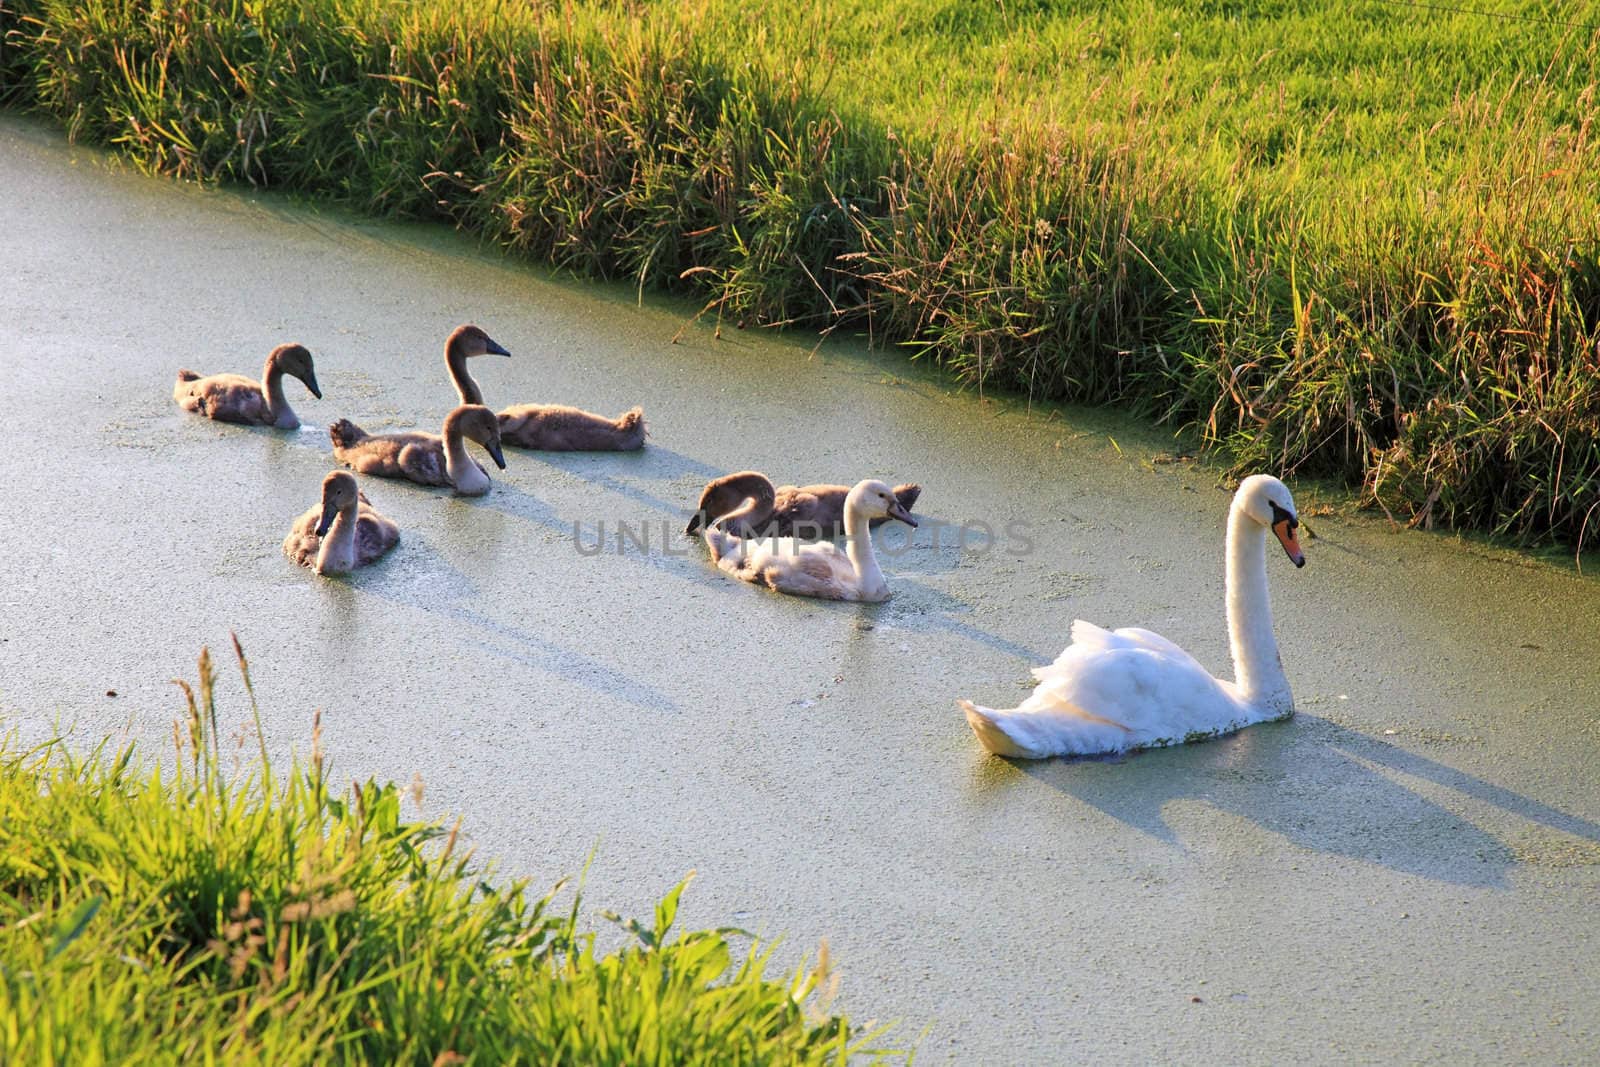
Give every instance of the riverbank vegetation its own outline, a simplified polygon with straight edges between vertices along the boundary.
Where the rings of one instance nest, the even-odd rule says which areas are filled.
[[[12,736],[0,741],[0,1062],[15,1064],[220,1062],[275,1065],[354,1063],[815,1064],[882,1060],[846,1021],[825,1011],[835,985],[825,956],[781,980],[765,976],[769,950],[753,947],[737,960],[742,935],[732,930],[675,931],[681,883],[660,902],[650,923],[624,923],[628,946],[604,955],[579,924],[577,896],[558,914],[556,895],[539,896],[470,860],[457,830],[402,819],[402,790],[370,782],[337,791],[314,737],[310,761],[275,779],[263,743],[251,774],[225,772],[237,747],[220,738],[210,659],[203,653],[170,773],[142,767],[130,752],[103,747],[83,757],[58,743],[23,751]],[[245,752],[256,754],[260,720],[248,742]]]
[[[965,380],[1045,398],[1130,405],[1204,441],[1241,466],[1340,478],[1397,516],[1580,546],[1600,524],[1600,168],[1595,149],[1597,29],[1561,22],[1538,0],[1501,0],[1496,18],[1399,1],[845,0],[797,7],[739,0],[551,0],[530,4],[483,0],[0,0],[6,12],[0,94],[165,173],[302,190],[380,214],[444,218],[517,251],[579,272],[692,295],[722,322],[855,331],[937,361]]]

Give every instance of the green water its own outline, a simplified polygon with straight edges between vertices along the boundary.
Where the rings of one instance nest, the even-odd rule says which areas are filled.
[[[898,1019],[927,1062],[1585,1059],[1600,1042],[1600,953],[1594,919],[1600,864],[1600,590],[1575,574],[1363,518],[1317,517],[1304,572],[1272,560],[1277,633],[1301,714],[1222,741],[1104,762],[1011,765],[982,755],[952,701],[1017,702],[1033,665],[1059,652],[1073,618],[1155,628],[1225,671],[1220,545],[1228,497],[1206,468],[1153,461],[1168,439],[1112,414],[1033,411],[956,392],[896,356],[687,323],[692,310],[540,275],[434,227],[379,224],[135,176],[22,120],[0,117],[0,396],[5,412],[7,506],[0,509],[0,716],[31,739],[73,723],[84,745],[110,731],[162,752],[199,644],[221,651],[235,629],[250,654],[271,748],[306,752],[316,708],[337,775],[425,781],[425,815],[462,815],[473,845],[541,885],[578,870],[598,842],[588,902],[637,915],[690,868],[699,871],[683,920],[785,934],[784,961],[826,936],[843,973],[842,1005],[858,1018]],[[435,428],[453,401],[439,347],[460,321],[476,321],[515,354],[473,364],[490,402],[561,401],[613,413],[643,402],[653,437],[640,455],[509,455],[489,497],[474,501],[368,479],[366,492],[404,531],[392,557],[347,581],[320,581],[284,560],[278,543],[331,466],[325,424]],[[707,477],[747,466],[788,481],[920,480],[922,529],[879,534],[895,599],[879,607],[782,599],[725,579],[677,531]],[[288,388],[307,430],[290,434],[222,426],[182,414],[169,399],[175,369],[252,371],[285,339],[313,349],[325,400]],[[990,550],[952,534],[965,521],[1025,531]],[[616,523],[649,533],[649,550],[616,551]],[[239,685],[227,680],[221,702],[247,721]]]

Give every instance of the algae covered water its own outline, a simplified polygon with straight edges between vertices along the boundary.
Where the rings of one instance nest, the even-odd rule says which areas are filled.
[[[1059,653],[1072,619],[1155,628],[1223,671],[1222,530],[1228,499],[1212,470],[1159,455],[1171,441],[1116,416],[979,400],[889,354],[693,324],[682,305],[637,304],[631,291],[556,281],[433,227],[385,225],[125,174],[30,123],[0,120],[0,372],[10,506],[0,510],[0,717],[30,738],[73,725],[82,744],[123,733],[160,752],[198,648],[237,631],[251,659],[271,750],[306,752],[317,708],[336,775],[424,781],[424,815],[460,815],[479,853],[540,884],[580,870],[594,848],[590,904],[638,915],[691,868],[683,921],[785,935],[784,960],[828,937],[853,1017],[897,1020],[928,1061],[1584,1058],[1600,1039],[1593,907],[1600,870],[1600,590],[1583,577],[1466,543],[1321,511],[1314,488],[1295,486],[1310,527],[1304,572],[1276,558],[1270,572],[1280,646],[1301,714],[1218,742],[1103,762],[1004,763],[981,754],[953,700],[1009,705],[1025,694],[1029,668]],[[283,558],[278,544],[332,465],[323,426],[345,416],[371,429],[435,427],[454,400],[439,348],[460,321],[480,323],[514,355],[473,365],[490,403],[562,401],[613,414],[643,402],[652,437],[641,454],[515,453],[481,501],[367,479],[365,491],[404,531],[394,554],[347,581],[320,581]],[[919,481],[921,527],[878,534],[894,599],[871,607],[778,598],[727,580],[679,532],[707,478],[749,466],[783,481]],[[289,390],[305,429],[291,434],[218,425],[183,414],[169,397],[175,369],[251,371],[284,339],[311,347],[325,399]],[[243,693],[227,678],[221,702],[247,722]]]

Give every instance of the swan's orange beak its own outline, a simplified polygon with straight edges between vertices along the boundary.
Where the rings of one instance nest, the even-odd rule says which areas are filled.
[[[1297,540],[1297,522],[1290,518],[1284,518],[1273,524],[1272,529],[1285,550],[1288,556],[1297,568],[1305,566],[1305,559]]]

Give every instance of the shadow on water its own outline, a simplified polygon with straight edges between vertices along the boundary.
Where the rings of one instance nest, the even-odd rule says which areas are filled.
[[[478,596],[478,587],[423,539],[411,534],[390,555],[391,567],[380,564],[330,579],[354,591],[375,596],[401,606],[424,611],[449,625],[438,625],[433,632],[490,655],[536,669],[611,699],[620,700],[648,710],[676,712],[680,708],[670,696],[591,656],[551,641],[465,604]],[[363,614],[352,597],[341,597],[341,614],[346,625],[360,626]]]
[[[600,490],[616,494],[667,516],[683,515],[680,526],[693,511],[692,501],[673,502],[662,498],[649,490],[618,477],[607,470],[598,468],[593,453],[563,453],[531,452],[522,454],[579,478]],[[640,453],[608,453],[604,455],[629,457],[622,466],[632,474],[639,476],[651,474],[654,462]],[[636,516],[598,514],[589,518],[590,523],[606,516],[615,521],[634,521]]]
[[[973,613],[973,606],[964,600],[915,580],[902,577],[890,579],[895,596],[876,608],[876,617],[888,628],[898,628],[920,633],[949,633],[1019,658],[1029,666],[1050,662],[1056,654],[1045,654],[983,629],[957,616]]]
[[[1217,741],[1105,759],[1062,759],[1009,762],[985,755],[975,782],[979,795],[999,794],[1026,778],[1074,798],[1151,837],[1184,849],[1162,811],[1172,801],[1198,800],[1243,817],[1309,851],[1340,855],[1445,883],[1493,889],[1509,889],[1508,872],[1519,863],[1512,849],[1498,838],[1390,777],[1383,770],[1433,783],[1561,833],[1600,843],[1600,825],[1331,721],[1301,712],[1289,722],[1262,724]]]
[[[634,516],[607,517],[603,508],[579,519],[565,519],[542,499],[500,482],[488,496],[479,499],[478,503],[514,517],[531,521],[559,536],[572,552],[579,557],[629,560],[698,584],[703,584],[706,576],[705,548],[697,540],[681,535],[682,523],[675,518]]]
[[[443,609],[440,614],[472,627],[481,635],[491,635],[502,640],[500,644],[481,642],[475,646],[489,654],[546,672],[611,699],[624,701],[647,710],[673,712],[681,710],[676,702],[664,692],[636,679],[600,660],[549,641],[526,630],[469,609],[452,607]]]
[[[496,479],[493,483],[489,492],[483,496],[463,499],[470,500],[474,506],[492,509],[511,517],[526,520],[551,531],[570,535],[572,527],[543,499],[514,486],[501,479]]]
[[[580,478],[598,488],[635,502],[672,520],[680,530],[692,514],[703,484],[727,472],[675,451],[648,443],[644,449],[634,452],[613,453],[517,451],[521,455]],[[596,514],[585,518],[591,524],[603,517],[612,521],[635,522],[646,521],[642,516]],[[652,480],[658,488],[656,492],[619,476],[612,471],[621,471],[627,478]],[[671,500],[657,494],[663,488],[671,492]]]
[[[642,449],[629,452],[542,451],[511,448],[519,455],[539,460],[572,473],[590,477],[597,466],[614,465],[638,475],[665,481],[691,479],[703,482],[719,477],[729,472],[668,448],[648,442]],[[687,509],[690,502],[681,505]]]
[[[919,524],[915,529],[896,522],[885,523],[875,530],[875,549],[880,566],[890,577],[891,585],[898,587],[897,574],[935,574],[953,571],[960,566],[966,545],[958,524],[914,509],[913,513]]]

